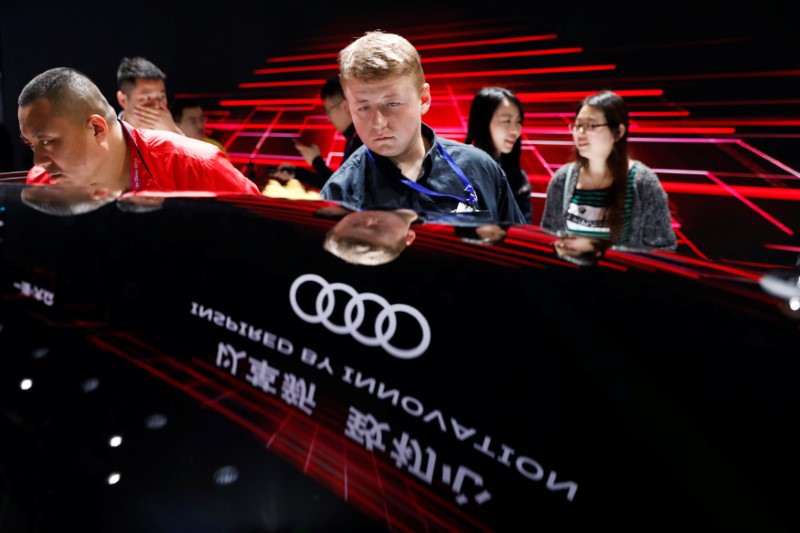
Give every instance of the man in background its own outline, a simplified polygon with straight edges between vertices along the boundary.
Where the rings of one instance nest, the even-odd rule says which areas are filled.
[[[166,74],[150,61],[142,57],[125,58],[121,62],[117,71],[117,80],[118,90],[116,94],[118,102],[122,110],[117,117],[136,128],[162,130],[184,134],[175,122],[168,108],[165,82]]]
[[[346,142],[342,162],[346,161],[353,152],[363,144],[357,134],[344,94],[340,80],[338,75],[327,80],[321,89],[320,96],[324,106],[327,117],[337,131],[344,136]],[[294,142],[295,147],[305,160],[313,169],[316,175],[315,184],[318,188],[322,187],[329,177],[333,174],[333,170],[326,165],[317,144],[305,145],[298,141]]]
[[[177,125],[187,137],[193,138],[207,142],[217,146],[228,157],[227,149],[218,141],[206,135],[206,120],[202,106],[197,100],[190,98],[179,98],[174,100],[170,108],[174,120]]]

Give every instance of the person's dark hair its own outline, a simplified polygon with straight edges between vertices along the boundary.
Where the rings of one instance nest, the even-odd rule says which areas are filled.
[[[465,143],[473,145],[494,156],[497,151],[492,140],[490,124],[496,110],[503,100],[507,99],[517,107],[522,120],[524,120],[524,112],[520,100],[511,90],[501,87],[484,87],[474,96],[471,104]],[[520,168],[521,148],[521,135],[517,140],[511,152],[507,154],[501,154],[499,162],[505,173],[512,190],[515,191],[519,190],[525,179]]]
[[[176,123],[181,121],[182,116],[184,109],[202,107],[201,103],[196,99],[188,97],[175,98],[170,108],[173,119]]]
[[[137,79],[158,80],[166,80],[166,74],[154,64],[150,61],[142,57],[136,57],[131,58],[124,57],[119,66],[117,72],[117,81],[118,89],[128,96],[135,86]]]
[[[576,118],[584,106],[592,106],[602,111],[609,128],[616,140],[606,162],[612,177],[612,185],[609,192],[609,202],[605,210],[605,222],[610,228],[612,241],[616,241],[622,231],[624,222],[623,217],[628,175],[628,154],[627,141],[629,129],[629,118],[626,103],[622,97],[610,90],[602,90],[587,97],[578,104],[575,113]],[[580,167],[588,166],[588,160],[580,155],[575,147],[575,159]],[[624,125],[624,133],[620,136],[620,125]]]
[[[114,110],[97,86],[84,74],[78,70],[66,67],[57,67],[41,73],[28,82],[22,90],[17,101],[19,107],[25,107],[39,99],[45,99],[51,102],[54,113],[64,116],[71,116],[83,118],[91,114],[97,114],[103,117],[107,122],[112,123],[116,120],[116,115]]]
[[[344,95],[340,79],[338,75],[337,75],[326,80],[321,89],[320,94],[320,98],[323,99],[327,98],[334,97],[344,98]]]

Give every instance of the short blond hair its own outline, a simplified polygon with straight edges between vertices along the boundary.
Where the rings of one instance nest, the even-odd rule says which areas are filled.
[[[419,53],[413,45],[406,39],[399,35],[376,30],[365,34],[340,51],[338,60],[340,72],[340,78],[343,84],[350,80],[356,80],[366,82],[377,82],[401,76],[410,76],[415,85],[421,89],[425,81]]]

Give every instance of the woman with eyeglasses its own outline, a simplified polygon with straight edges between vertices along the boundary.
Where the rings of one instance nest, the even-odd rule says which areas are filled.
[[[612,91],[602,91],[589,96],[578,104],[574,122],[569,126],[575,145],[575,160],[558,169],[549,183],[541,225],[542,229],[559,237],[554,244],[558,257],[580,264],[590,264],[596,262],[608,248],[633,251],[674,250],[678,247],[672,227],[667,195],[654,171],[641,162],[629,158],[627,146],[629,127],[628,111],[624,99]]]

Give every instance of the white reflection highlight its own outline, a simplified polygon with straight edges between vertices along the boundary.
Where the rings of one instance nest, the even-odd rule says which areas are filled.
[[[107,479],[107,483],[110,485],[114,485],[114,484],[118,483],[121,477],[120,473],[116,472],[114,472],[109,475]]]
[[[46,347],[36,348],[32,353],[32,357],[35,359],[40,359],[48,355],[50,350]]]
[[[800,297],[794,297],[789,300],[789,306],[792,311],[796,311],[800,310]]]
[[[237,481],[239,476],[238,469],[234,466],[224,466],[217,470],[214,474],[214,482],[218,485],[229,485]]]
[[[122,441],[122,437],[118,435],[115,435],[111,437],[109,441],[109,445],[112,447],[117,447],[121,445]]]
[[[33,385],[33,383],[31,379],[25,378],[20,383],[20,389],[23,390],[29,390]]]
[[[160,429],[167,425],[167,417],[162,414],[154,414],[147,417],[145,421],[145,426],[149,429]]]
[[[88,393],[96,390],[99,386],[99,380],[95,378],[89,378],[84,381],[81,385],[81,389],[84,393]]]

